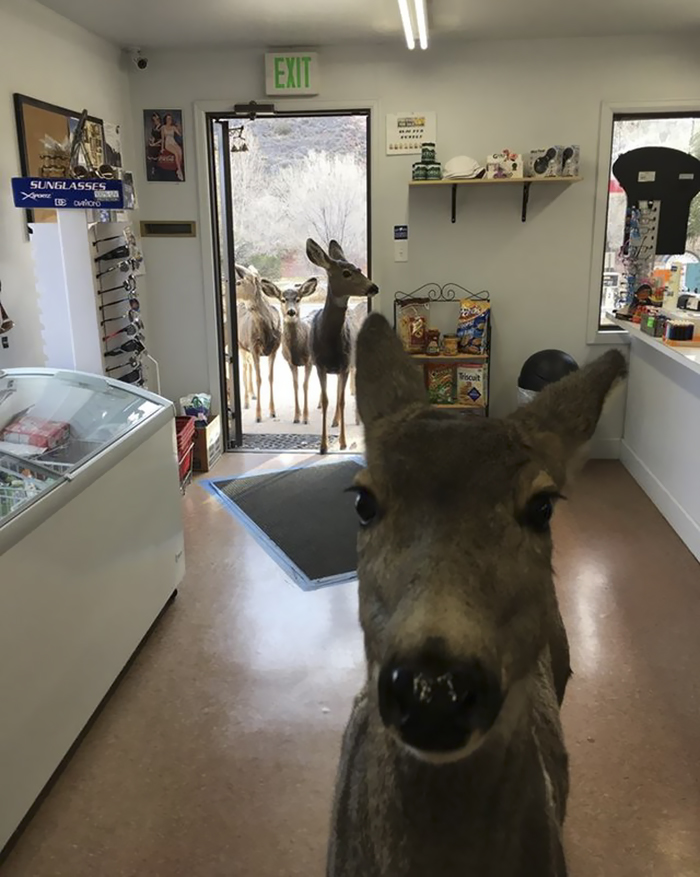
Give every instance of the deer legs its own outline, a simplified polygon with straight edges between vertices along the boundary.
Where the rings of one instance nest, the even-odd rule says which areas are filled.
[[[256,387],[256,411],[256,420],[258,423],[262,422],[261,401],[261,379],[260,358],[258,354],[254,352],[252,355],[255,373]]]
[[[309,421],[308,400],[308,386],[312,368],[311,363],[308,363],[305,367],[305,371],[303,388],[304,396],[303,423],[308,425]]]
[[[269,357],[269,380],[270,400],[269,409],[270,417],[274,419],[276,416],[274,401],[274,392],[273,388],[274,380],[274,365],[277,351],[275,349]]]
[[[328,405],[327,386],[327,372],[317,366],[317,369],[321,391],[322,423],[322,436],[320,454],[326,454],[328,450],[327,414]]]
[[[345,450],[347,446],[346,442],[345,427],[345,390],[349,372],[345,371],[338,374],[338,402],[340,426],[339,444],[340,450]]]
[[[297,425],[300,421],[301,416],[300,412],[298,393],[298,367],[294,366],[290,366],[293,378],[294,398],[294,418],[293,422]]]

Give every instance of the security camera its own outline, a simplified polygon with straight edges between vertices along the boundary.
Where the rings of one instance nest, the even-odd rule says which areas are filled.
[[[148,66],[149,62],[148,58],[144,56],[141,49],[133,49],[131,53],[131,57],[132,61],[136,67],[140,70],[146,70]]]

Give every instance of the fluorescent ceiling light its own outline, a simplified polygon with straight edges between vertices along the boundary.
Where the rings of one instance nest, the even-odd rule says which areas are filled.
[[[426,9],[426,4],[425,0],[415,0],[415,9],[420,48],[424,50],[428,48],[427,18]]]
[[[415,47],[415,38],[408,4],[408,0],[398,0],[401,18],[404,30],[407,46],[409,50],[413,50]]]

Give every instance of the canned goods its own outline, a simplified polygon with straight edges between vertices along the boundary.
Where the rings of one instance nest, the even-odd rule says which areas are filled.
[[[442,180],[442,173],[441,164],[436,162],[426,163],[426,174],[428,180]]]
[[[458,339],[457,335],[445,335],[443,338],[443,351],[446,356],[458,356]]]
[[[413,180],[423,181],[427,179],[427,168],[425,164],[419,162],[413,164],[412,175]]]
[[[421,146],[421,154],[422,162],[427,163],[435,162],[436,158],[436,150],[434,142],[424,142]]]

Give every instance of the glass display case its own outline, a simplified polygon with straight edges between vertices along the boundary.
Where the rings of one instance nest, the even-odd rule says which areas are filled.
[[[147,394],[108,379],[74,372],[14,370],[0,373],[0,522],[23,509],[41,495],[54,488],[66,474],[85,464],[93,457],[164,407]]]

